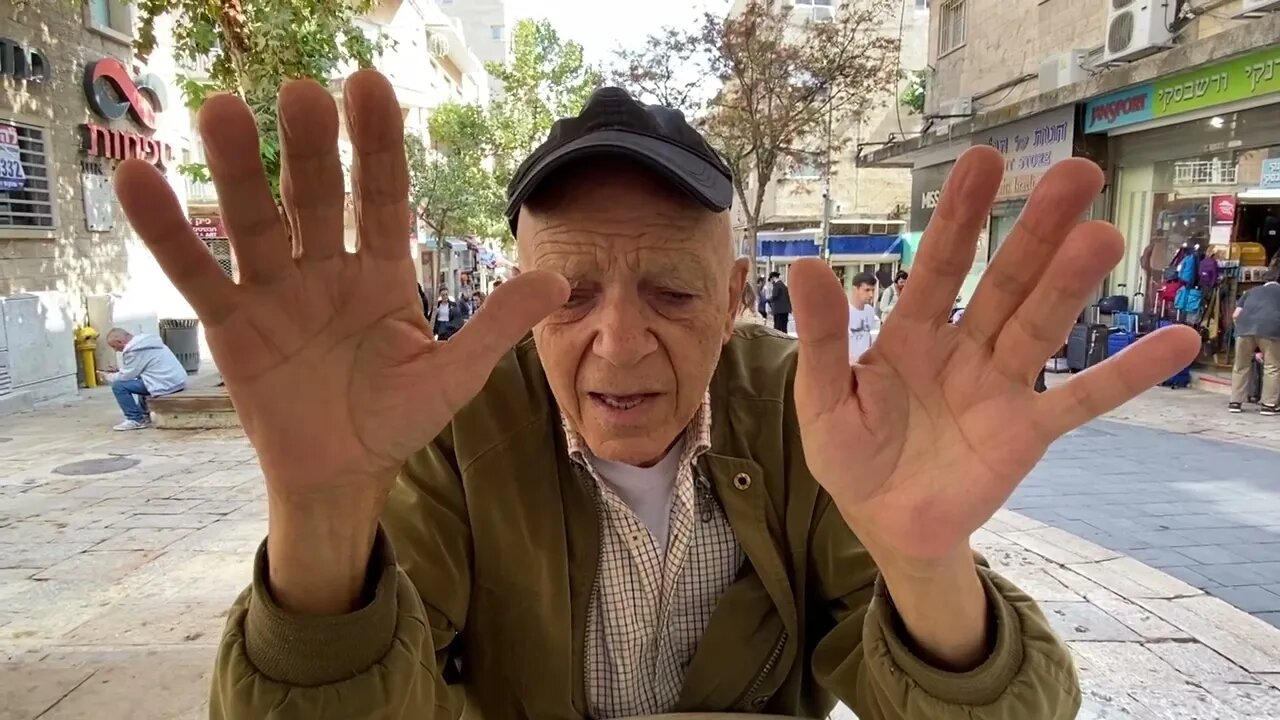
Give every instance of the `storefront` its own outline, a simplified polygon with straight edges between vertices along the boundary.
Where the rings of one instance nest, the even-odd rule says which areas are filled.
[[[1141,291],[1143,308],[1198,327],[1206,339],[1203,362],[1224,367],[1231,362],[1230,318],[1239,294],[1257,282],[1267,264],[1280,258],[1280,121],[1280,64],[1272,49],[1199,68],[1094,99],[1085,106],[1085,133],[1108,136],[1112,171],[1112,219],[1126,238],[1126,255],[1109,279],[1109,293],[1133,295]],[[1190,282],[1204,299],[1197,307],[1180,307],[1168,298],[1172,276],[1188,254],[1218,258],[1218,272]]]
[[[881,284],[889,283],[901,265],[904,246],[903,231],[906,225],[903,221],[876,220],[872,221],[838,221],[831,224],[832,234],[828,241],[828,260],[834,273],[847,290],[851,289],[852,278],[863,271],[873,273]],[[817,228],[804,230],[764,232],[758,233],[757,272],[762,276],[777,270],[785,278],[790,265],[800,259],[808,257],[821,257],[820,243],[821,233]]]

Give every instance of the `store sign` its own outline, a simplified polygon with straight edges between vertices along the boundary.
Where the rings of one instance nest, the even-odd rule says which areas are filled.
[[[1231,60],[1213,64],[1156,80],[1149,85],[1137,86],[1087,102],[1085,132],[1100,132],[1137,123],[1249,99],[1280,92],[1280,48],[1272,47]]]
[[[954,161],[942,164],[914,169],[912,173],[912,203],[909,230],[914,233],[923,232],[931,219],[940,199],[941,191],[947,177],[954,166]]]
[[[202,240],[208,240],[228,237],[227,236],[220,216],[194,216],[190,218],[191,225],[197,237]]]
[[[9,125],[0,125],[0,191],[8,191],[21,190],[25,185],[26,175],[21,159],[19,135],[16,127]]]
[[[7,38],[0,38],[0,75],[11,77],[32,84],[42,84],[48,82],[50,78],[50,67],[47,59],[38,51],[21,46],[17,42]]]
[[[86,66],[84,77],[84,90],[88,103],[95,113],[108,122],[120,120],[128,116],[145,132],[140,133],[96,123],[81,124],[81,148],[87,155],[115,160],[139,158],[163,168],[174,159],[173,146],[150,136],[157,126],[157,113],[163,110],[166,100],[163,84],[156,75],[143,75],[133,79],[124,64],[115,58],[104,58]]]
[[[1211,211],[1212,223],[1216,225],[1229,225],[1233,223],[1235,218],[1237,201],[1235,195],[1214,195],[1211,199]]]
[[[1154,89],[1149,83],[1100,97],[1086,103],[1084,133],[1100,133],[1115,128],[1152,119],[1154,112]]]
[[[1261,166],[1260,187],[1269,189],[1276,188],[1280,188],[1280,158],[1270,158],[1263,161]]]
[[[1074,143],[1074,106],[1067,106],[994,129],[983,135],[975,135],[975,143],[988,145],[998,150],[1005,159],[1004,178],[995,199],[1002,200],[1027,196],[1052,165],[1072,156]]]

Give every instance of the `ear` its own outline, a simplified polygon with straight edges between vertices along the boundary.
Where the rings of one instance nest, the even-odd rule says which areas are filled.
[[[722,337],[722,344],[729,341],[738,318],[744,311],[743,300],[743,293],[748,275],[749,265],[747,258],[741,257],[734,262],[730,270],[727,304]]]

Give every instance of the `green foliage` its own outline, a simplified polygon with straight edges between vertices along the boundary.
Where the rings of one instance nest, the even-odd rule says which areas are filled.
[[[925,102],[926,83],[924,70],[914,70],[905,72],[905,85],[899,97],[902,106],[909,109],[916,114],[923,114]]]
[[[199,61],[209,61],[208,77],[184,76],[179,79],[187,107],[197,109],[211,93],[232,92],[244,98],[257,117],[263,163],[274,190],[278,193],[280,154],[275,102],[279,86],[289,79],[310,78],[327,85],[342,64],[352,62],[364,68],[371,65],[380,48],[380,39],[367,37],[354,21],[375,6],[374,0],[138,0],[136,53],[144,59],[156,48],[156,20],[168,13],[173,19],[171,31],[175,57],[181,64],[192,65]],[[193,177],[197,167],[189,166],[186,172]]]
[[[489,64],[488,72],[503,83],[503,94],[488,107],[450,103],[435,109],[429,122],[430,148],[412,136],[405,140],[411,180],[411,201],[421,218],[439,238],[469,235],[503,238],[508,245],[512,240],[503,214],[505,188],[518,165],[545,138],[554,120],[577,114],[600,81],[600,74],[584,62],[581,45],[562,39],[548,21],[521,20],[513,30],[511,59],[507,65]]]

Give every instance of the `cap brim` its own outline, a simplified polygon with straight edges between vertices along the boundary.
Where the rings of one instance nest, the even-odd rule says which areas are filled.
[[[529,170],[509,196],[506,212],[513,234],[516,228],[520,207],[543,181],[568,164],[587,158],[609,156],[631,159],[654,172],[708,209],[718,212],[729,209],[732,203],[733,189],[730,179],[707,160],[678,146],[650,136],[619,130],[597,131],[567,144],[553,152]]]

